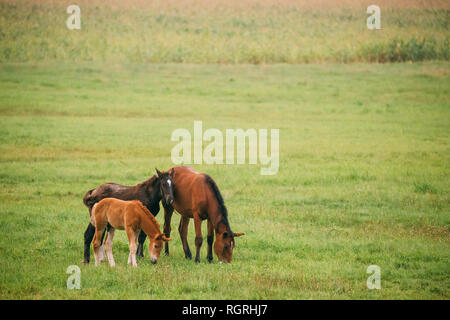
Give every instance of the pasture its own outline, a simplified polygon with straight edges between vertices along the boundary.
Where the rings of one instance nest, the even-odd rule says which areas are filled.
[[[449,84],[447,63],[372,65],[235,65],[78,65],[48,64],[2,64],[0,75],[1,189],[0,290],[2,298],[159,299],[259,299],[358,298],[364,299],[449,298]],[[206,244],[203,245],[200,265],[185,259],[177,229],[179,218],[174,214],[172,228],[171,257],[162,256],[157,265],[152,265],[147,256],[136,270],[127,266],[128,244],[124,232],[117,232],[113,247],[116,263],[115,269],[82,265],[83,235],[90,216],[81,201],[85,191],[110,180],[131,186],[154,174],[154,167],[166,170],[171,167],[170,152],[175,143],[170,141],[171,132],[177,128],[191,128],[195,119],[202,119],[205,128],[280,128],[280,170],[275,176],[261,176],[257,165],[193,165],[197,170],[209,173],[218,184],[226,203],[232,230],[247,234],[237,239],[232,265],[206,263]],[[81,266],[82,290],[67,290],[65,269],[72,264]],[[373,263],[381,267],[382,290],[368,290],[366,268]],[[193,222],[188,235],[192,249],[194,243]],[[156,217],[162,226],[162,213]]]
[[[38,3],[8,0],[0,1],[0,275],[0,299],[450,299],[450,78],[448,38],[448,2],[381,1],[383,30],[369,33],[365,25],[367,4],[350,0],[332,7],[333,1],[323,0],[310,7],[307,1],[284,1],[276,9],[271,0],[250,5],[250,1],[229,1],[207,6],[204,1],[181,1],[179,7],[171,1],[134,1],[128,6],[119,1],[94,5],[82,0],[82,30],[67,31],[65,7],[73,3],[47,0]],[[279,171],[274,175],[260,175],[261,165],[240,164],[226,165],[190,164],[196,171],[208,173],[216,182],[227,205],[232,231],[246,233],[237,239],[232,264],[207,263],[204,240],[199,265],[185,259],[178,231],[179,214],[173,213],[170,256],[161,256],[156,266],[148,258],[148,239],[137,270],[127,265],[129,249],[125,231],[116,231],[113,247],[116,268],[109,268],[107,262],[96,268],[91,250],[91,265],[83,265],[83,235],[90,217],[81,200],[86,191],[108,181],[133,186],[155,174],[155,169],[171,169],[172,131],[183,127],[192,133],[195,120],[202,120],[203,129],[280,129]],[[66,269],[73,264],[81,268],[81,290],[68,290]],[[381,290],[369,290],[366,284],[370,264],[381,268]],[[191,251],[195,252],[193,220],[188,235]],[[156,218],[163,227],[163,208]],[[404,62],[381,64],[369,62]],[[206,239],[206,222],[202,232]]]

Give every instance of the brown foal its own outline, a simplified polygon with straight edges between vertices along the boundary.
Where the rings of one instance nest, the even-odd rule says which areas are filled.
[[[160,231],[160,227],[157,221],[147,208],[138,200],[126,201],[113,198],[105,198],[94,205],[91,216],[91,224],[95,226],[95,233],[93,241],[93,247],[96,267],[100,263],[101,257],[100,247],[102,234],[107,227],[108,234],[105,243],[106,251],[110,267],[115,267],[114,259],[112,253],[112,243],[115,229],[125,230],[128,236],[130,252],[127,263],[137,267],[136,258],[136,244],[138,235],[141,230],[149,237],[149,255],[152,263],[156,263],[159,257],[164,242],[171,241]]]

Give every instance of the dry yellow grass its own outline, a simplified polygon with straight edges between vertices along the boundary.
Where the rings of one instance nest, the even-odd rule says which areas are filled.
[[[378,62],[392,61],[449,60],[449,1],[436,0],[430,1],[375,1],[381,8],[382,31],[369,31],[366,26],[366,8],[374,2],[353,0],[339,1],[324,0],[312,1],[273,0],[253,1],[248,0],[214,1],[199,0],[165,1],[145,1],[141,0],[123,1],[76,1],[81,9],[81,30],[69,31],[64,24],[68,16],[66,9],[73,1],[44,0],[35,2],[6,0],[0,2],[1,17],[0,22],[0,62],[40,61],[47,60],[138,62],[229,63],[272,63],[351,62],[363,61]]]

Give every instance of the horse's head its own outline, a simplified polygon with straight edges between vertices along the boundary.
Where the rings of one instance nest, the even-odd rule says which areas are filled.
[[[214,244],[214,250],[220,262],[231,263],[232,259],[232,254],[235,244],[234,238],[244,235],[244,233],[236,233],[228,231],[225,231],[221,233],[216,233],[216,240]]]
[[[149,254],[152,264],[156,264],[158,259],[160,255],[161,250],[163,246],[163,242],[167,242],[172,240],[171,238],[167,238],[164,234],[160,233],[151,238],[149,236]]]
[[[160,188],[161,196],[166,204],[167,204],[171,205],[174,201],[174,194],[173,196],[174,184],[173,179],[174,173],[174,169],[173,169],[169,172],[161,172],[156,168],[155,167],[157,174],[158,178],[160,182]]]

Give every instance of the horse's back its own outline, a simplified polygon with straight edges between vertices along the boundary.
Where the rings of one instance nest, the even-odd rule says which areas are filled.
[[[111,226],[116,229],[123,230],[126,223],[126,219],[127,211],[129,207],[135,205],[134,202],[138,201],[126,201],[115,198],[104,198],[96,204],[95,209],[96,220],[97,216],[101,216],[103,220],[106,219]]]
[[[202,212],[207,210],[208,203],[215,199],[214,195],[209,186],[208,182],[208,178],[211,179],[207,174],[200,173],[189,167],[183,166],[179,167],[174,167],[175,173],[173,178],[174,180],[174,188],[175,200],[174,207],[179,213],[187,215],[191,217],[194,212]]]
[[[93,205],[103,199],[108,198],[125,198],[128,191],[135,187],[126,186],[111,182],[100,185],[96,188],[92,189],[87,192],[83,198],[83,202],[90,210]]]

